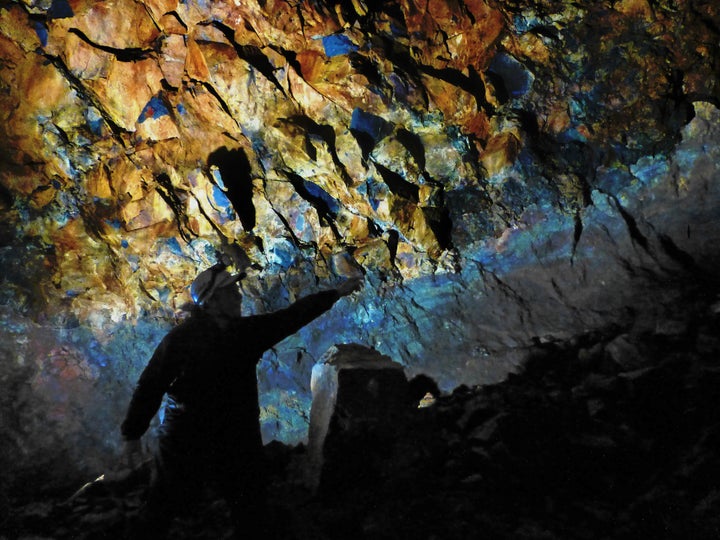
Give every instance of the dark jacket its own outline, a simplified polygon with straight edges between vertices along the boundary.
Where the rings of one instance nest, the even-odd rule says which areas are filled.
[[[233,321],[229,328],[221,329],[212,317],[201,310],[169,332],[159,345],[140,377],[121,428],[123,437],[128,440],[140,439],[160,406],[164,393],[168,394],[175,407],[170,421],[183,419],[197,437],[224,438],[229,433],[241,437],[245,445],[256,446],[260,444],[259,413],[256,365],[266,350],[295,332],[332,307],[339,297],[337,291],[332,290],[306,296],[287,308],[273,313],[239,318]]]

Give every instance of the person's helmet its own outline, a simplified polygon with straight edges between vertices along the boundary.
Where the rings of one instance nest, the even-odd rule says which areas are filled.
[[[227,271],[226,265],[222,263],[218,263],[198,275],[191,285],[190,291],[193,302],[197,305],[202,307],[214,294],[217,290],[236,282],[246,276],[245,273],[233,275]]]

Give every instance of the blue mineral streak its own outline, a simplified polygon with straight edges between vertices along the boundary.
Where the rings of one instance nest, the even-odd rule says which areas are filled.
[[[521,63],[513,57],[505,53],[500,52],[494,57],[489,67],[489,71],[501,77],[511,98],[521,97],[530,91],[534,78],[531,72]]]
[[[166,242],[167,246],[173,254],[180,256],[184,255],[181,245],[175,237],[171,237]]]
[[[213,186],[213,198],[216,206],[222,209],[224,209],[231,205],[230,201],[225,193],[221,188],[217,186]]]
[[[359,108],[355,108],[352,115],[350,128],[368,135],[376,142],[380,141],[383,138],[392,130],[392,126],[387,121],[380,117],[364,111]]]
[[[160,97],[156,95],[150,99],[150,100],[145,106],[138,119],[138,123],[141,123],[150,118],[157,119],[170,114],[169,111]]]
[[[349,37],[343,34],[332,34],[322,38],[323,45],[325,53],[328,57],[332,57],[347,54],[358,50],[358,46],[351,41]]]
[[[36,21],[33,23],[33,27],[43,47],[47,46],[49,33],[47,28],[42,22]]]
[[[307,180],[303,180],[304,187],[310,195],[321,200],[326,203],[330,211],[335,215],[340,210],[340,206],[337,200],[316,184]]]
[[[68,1],[69,0],[53,0],[51,5],[47,13],[48,17],[52,19],[70,18],[74,16],[74,13]]]

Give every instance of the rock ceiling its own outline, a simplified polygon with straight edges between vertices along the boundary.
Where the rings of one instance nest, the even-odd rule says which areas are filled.
[[[56,0],[5,4],[0,13],[3,163],[2,171],[4,243],[25,243],[48,280],[26,275],[12,290],[34,308],[54,312],[68,309],[82,318],[101,304],[117,316],[184,300],[185,286],[199,268],[214,260],[214,247],[270,272],[312,272],[321,278],[344,273],[347,262],[396,281],[454,269],[467,245],[504,234],[532,204],[558,207],[581,220],[602,166],[627,167],[643,155],[670,149],[692,114],[692,100],[718,100],[717,9],[709,2],[666,3],[635,0],[601,3],[444,1],[354,2],[199,2],[114,0],[105,2]]]
[[[265,434],[298,441],[307,425],[309,371],[315,359],[336,342],[359,341],[393,357],[411,371],[431,373],[446,390],[459,383],[499,380],[520,361],[524,345],[637,316],[639,303],[657,297],[657,287],[678,273],[706,270],[716,258],[719,226],[720,12],[715,2],[698,0],[514,1],[469,0],[333,1],[22,0],[0,2],[0,290],[2,377],[12,389],[0,402],[13,418],[40,418],[6,436],[28,456],[65,438],[80,452],[105,445],[140,367],[187,297],[187,284],[222,252],[250,271],[244,285],[248,311],[272,310],[305,293],[362,271],[366,277],[365,290],[270,355],[260,373]]]

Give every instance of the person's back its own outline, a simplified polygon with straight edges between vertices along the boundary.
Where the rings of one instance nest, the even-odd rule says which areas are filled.
[[[168,335],[169,356],[178,359],[182,365],[167,391],[169,399],[185,414],[196,416],[202,423],[200,427],[210,435],[231,430],[240,430],[246,433],[254,431],[259,416],[256,374],[256,365],[261,353],[247,343],[247,335],[239,322],[230,330],[221,329],[210,316],[200,313],[190,318]]]

